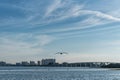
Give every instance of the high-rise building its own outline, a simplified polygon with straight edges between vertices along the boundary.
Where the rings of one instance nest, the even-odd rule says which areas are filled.
[[[39,60],[37,63],[37,65],[41,65]]]
[[[30,65],[32,66],[36,65],[35,61],[30,61]]]
[[[54,65],[56,62],[56,60],[54,59],[42,59],[41,64],[44,65]]]

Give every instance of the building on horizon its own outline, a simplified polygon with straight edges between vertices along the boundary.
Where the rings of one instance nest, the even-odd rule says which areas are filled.
[[[21,66],[21,63],[17,62],[15,65],[17,66]]]
[[[21,64],[23,66],[28,66],[30,64],[26,61],[22,61]]]
[[[41,61],[41,65],[55,65],[56,61],[56,59],[42,59]]]
[[[35,61],[30,61],[29,65],[30,63],[30,66],[35,66],[36,65]]]
[[[6,62],[2,61],[0,61],[0,66],[5,66],[6,64]]]
[[[41,61],[37,61],[37,65],[40,66],[41,65]]]

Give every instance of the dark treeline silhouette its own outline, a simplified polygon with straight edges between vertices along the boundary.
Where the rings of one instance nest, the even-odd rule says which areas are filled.
[[[110,63],[110,64],[102,66],[104,68],[120,68],[120,63]]]

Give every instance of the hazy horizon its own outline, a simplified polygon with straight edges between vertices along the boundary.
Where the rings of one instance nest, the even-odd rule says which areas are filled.
[[[90,61],[97,62],[120,62],[120,11],[119,6],[120,0],[65,0],[12,0],[0,0],[0,61],[4,61],[14,63],[14,62],[25,61],[31,61],[29,60],[37,61],[42,59],[43,58],[56,58],[58,62],[92,62]],[[66,55],[56,55],[55,53],[59,52],[61,51],[68,52],[68,54]]]

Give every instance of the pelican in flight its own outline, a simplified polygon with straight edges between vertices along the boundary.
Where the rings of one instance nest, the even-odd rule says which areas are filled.
[[[67,52],[66,52],[58,52],[55,54],[61,54],[59,55],[68,54]]]

